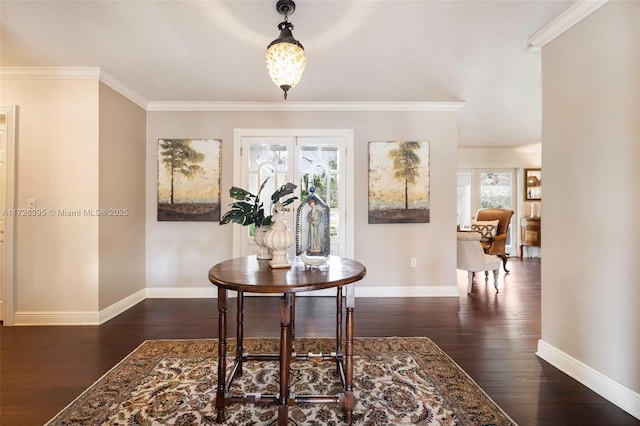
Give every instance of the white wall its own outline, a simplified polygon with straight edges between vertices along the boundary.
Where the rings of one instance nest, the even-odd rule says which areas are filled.
[[[107,216],[101,216],[99,220],[99,309],[103,310],[145,289],[145,187],[146,111],[104,84],[100,84],[100,137],[99,160],[99,207],[107,212]]]
[[[484,147],[486,148],[470,148],[460,147],[458,150],[458,168],[465,168],[539,168],[541,165],[541,152],[542,148],[541,144],[535,144],[520,147],[502,148]]]
[[[65,217],[57,214],[57,209],[78,210],[98,207],[98,80],[45,80],[2,80],[0,105],[18,105],[17,125],[16,208],[27,208],[27,199],[36,199],[37,209],[46,209],[47,215],[40,217],[16,217],[14,304],[17,324],[23,321],[29,322],[32,315],[55,317],[55,311],[75,312],[81,320],[86,312],[96,311],[98,307],[98,219],[94,217]]]
[[[457,295],[455,259],[457,112],[152,112],[148,112],[147,167],[147,284],[150,294],[158,296],[196,295],[215,295],[207,276],[208,269],[216,263],[232,256],[232,226],[198,222],[157,222],[156,217],[157,147],[159,138],[222,138],[222,211],[226,212],[229,202],[228,191],[232,184],[232,149],[234,128],[305,128],[354,129],[355,141],[355,196],[355,234],[354,257],[367,267],[367,276],[358,285],[359,295],[392,295],[386,291],[391,286],[398,296],[421,293]],[[368,141],[417,140],[430,141],[431,189],[431,224],[397,224],[369,225],[367,213],[368,197]],[[410,268],[410,257],[417,258],[419,268]]]
[[[15,222],[14,281],[14,315],[8,323],[21,324],[95,324],[120,312],[144,296],[144,180],[146,115],[144,111],[108,87],[101,85],[94,70],[79,79],[77,74],[67,78],[58,73],[32,78],[11,77],[0,79],[0,105],[17,105],[16,160],[16,208],[27,209],[29,199],[36,199],[37,217],[19,215]],[[125,217],[105,217],[86,213],[98,208],[126,207],[131,213]],[[122,301],[141,292],[137,299]]]
[[[543,233],[545,256],[542,266],[542,336],[539,346],[539,355],[640,418],[640,265],[638,254],[640,235],[640,167],[640,3],[615,1],[606,4],[544,47],[542,51],[543,99],[543,151],[542,160],[545,204]]]

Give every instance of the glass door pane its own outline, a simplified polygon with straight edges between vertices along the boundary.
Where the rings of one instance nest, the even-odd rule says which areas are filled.
[[[514,210],[514,171],[510,170],[479,170],[479,186],[480,208],[497,208],[510,209]],[[506,241],[506,250],[509,254],[513,245],[512,238],[514,228],[513,225],[514,219],[512,216],[511,225],[508,230]]]
[[[272,214],[271,194],[278,188],[288,182],[293,182],[293,174],[290,161],[294,138],[290,137],[267,137],[243,137],[241,151],[243,158],[242,188],[246,188],[250,192],[256,195],[263,182],[268,179],[260,195],[264,208],[265,216]],[[240,245],[240,255],[256,254],[258,249],[253,239],[256,226],[243,227]],[[293,214],[290,210],[287,216],[288,225],[293,223]]]
[[[268,179],[261,195],[261,199],[264,203],[266,216],[271,213],[271,203],[270,196],[275,190],[289,181],[288,179],[289,163],[288,165],[289,148],[286,144],[274,143],[268,143],[268,140],[258,144],[250,144],[248,147],[249,154],[247,157],[248,162],[247,166],[248,190],[253,193],[257,193],[261,184]]]
[[[512,173],[484,172],[480,172],[480,202],[481,208],[504,208],[511,209],[513,204],[513,196]]]
[[[302,202],[310,195],[310,188],[314,188],[315,194],[323,200],[330,208],[330,230],[331,246],[330,253],[334,255],[345,255],[343,244],[344,236],[341,227],[341,223],[345,223],[344,200],[346,196],[346,188],[340,186],[342,172],[340,168],[343,162],[342,158],[345,154],[344,142],[342,138],[330,137],[299,137],[297,141],[299,156],[298,168]]]

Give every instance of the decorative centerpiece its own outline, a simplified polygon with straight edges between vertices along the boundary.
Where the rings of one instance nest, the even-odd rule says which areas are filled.
[[[292,266],[287,257],[287,249],[293,245],[294,241],[294,237],[292,232],[288,228],[286,221],[285,212],[289,210],[284,208],[282,203],[276,201],[274,208],[273,222],[270,229],[266,234],[264,240],[265,245],[272,251],[272,258],[269,262],[270,268],[287,268]]]
[[[305,265],[311,267],[317,267],[326,265],[330,251],[330,208],[315,192],[315,187],[309,188],[310,195],[300,204],[297,210],[296,219],[296,254]]]
[[[274,221],[273,215],[265,215],[264,204],[260,196],[269,178],[263,181],[256,195],[242,188],[236,187],[231,187],[229,193],[231,198],[238,200],[230,204],[231,209],[221,217],[220,226],[231,222],[246,226],[254,225],[254,241],[258,247],[257,259],[272,259],[272,255],[269,249],[264,243],[265,237]],[[271,196],[272,203],[279,203],[283,207],[290,204],[299,197],[291,195],[297,186],[291,183],[287,183],[276,190]],[[281,201],[283,197],[287,198]]]
[[[258,259],[264,260],[268,260],[272,259],[272,254],[269,248],[264,244],[264,239],[267,233],[270,229],[272,225],[265,225],[258,227],[256,226],[254,230],[254,242],[258,248],[258,251],[256,255]]]

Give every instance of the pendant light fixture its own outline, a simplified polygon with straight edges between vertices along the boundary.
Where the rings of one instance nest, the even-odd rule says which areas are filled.
[[[267,48],[266,55],[266,64],[272,81],[284,91],[284,98],[287,99],[288,90],[296,86],[301,77],[306,65],[306,56],[302,44],[293,37],[292,31],[294,27],[288,20],[288,15],[292,14],[295,10],[295,3],[291,0],[277,0],[276,9],[281,15],[284,15],[284,21],[277,26],[280,31],[279,37],[270,43]]]

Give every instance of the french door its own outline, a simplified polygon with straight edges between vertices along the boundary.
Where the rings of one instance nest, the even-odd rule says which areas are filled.
[[[516,169],[459,169],[457,176],[457,223],[463,229],[471,228],[471,220],[475,218],[477,210],[483,208],[503,208],[515,210],[516,204],[516,184],[515,179]],[[515,241],[514,221],[517,214],[511,218],[512,222],[507,236],[506,249],[507,253],[515,253],[514,247]]]
[[[291,231],[295,233],[295,215],[297,207],[309,194],[312,186],[317,194],[330,208],[330,224],[331,254],[349,257],[353,256],[353,213],[353,164],[352,156],[347,155],[353,145],[353,130],[236,129],[234,136],[234,186],[242,187],[255,194],[263,182],[268,179],[261,195],[265,208],[265,214],[270,214],[271,207],[270,195],[278,188],[289,181],[297,185],[295,194],[299,197],[287,214],[287,223]],[[257,253],[257,249],[253,240],[253,227],[234,226],[234,257]],[[294,246],[290,251],[290,255],[294,253]]]

